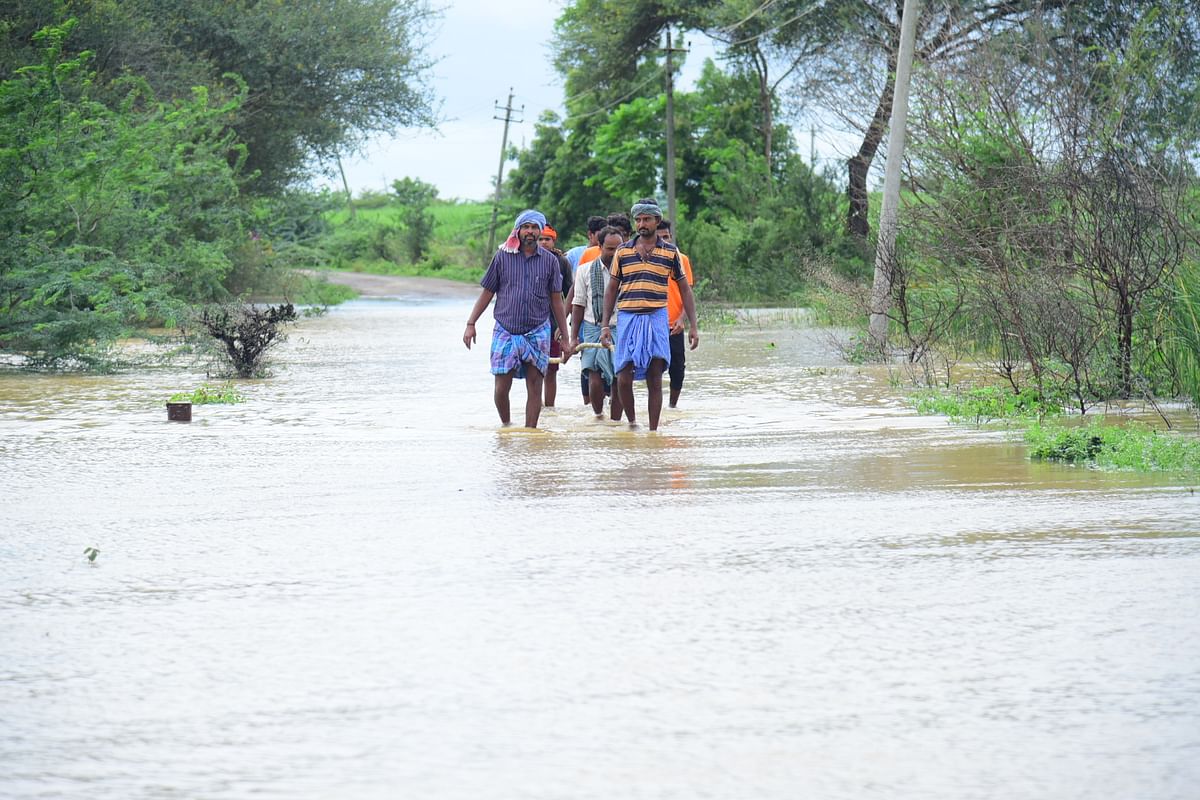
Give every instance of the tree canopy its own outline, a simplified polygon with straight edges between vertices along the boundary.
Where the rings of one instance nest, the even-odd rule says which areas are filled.
[[[300,2],[252,0],[48,0],[7,4],[0,48],[0,78],[11,77],[16,69],[37,60],[36,32],[73,16],[79,21],[62,47],[68,57],[87,51],[94,53],[95,81],[113,100],[120,97],[119,79],[127,75],[139,76],[161,98],[189,97],[193,86],[245,86],[245,95],[230,126],[246,149],[245,171],[251,190],[265,194],[308,177],[313,159],[331,159],[337,152],[355,149],[371,134],[399,127],[433,125],[437,118],[437,103],[423,79],[431,63],[423,51],[423,35],[433,15],[425,0],[307,0]]]

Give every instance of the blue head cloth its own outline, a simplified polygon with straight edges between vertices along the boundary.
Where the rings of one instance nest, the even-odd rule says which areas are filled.
[[[515,253],[519,251],[520,247],[520,241],[518,235],[519,228],[524,224],[532,222],[538,224],[539,228],[544,228],[546,225],[546,217],[540,212],[532,209],[528,209],[519,214],[515,222],[511,233],[505,242],[501,245],[500,249],[510,253]]]
[[[521,225],[531,222],[536,222],[540,228],[544,228],[547,223],[546,218],[540,211],[529,209],[522,212],[517,218],[514,224],[514,229],[519,229]]]

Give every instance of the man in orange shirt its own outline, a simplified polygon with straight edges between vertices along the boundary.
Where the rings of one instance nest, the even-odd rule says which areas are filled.
[[[668,291],[668,312],[670,332],[669,336],[671,357],[669,368],[669,408],[676,408],[683,383],[686,359],[685,355],[683,303],[677,283],[669,280],[667,287]],[[657,235],[666,242],[673,243],[673,239],[670,221],[663,219],[658,222]],[[693,272],[688,256],[679,251],[680,257],[688,285],[694,286]]]

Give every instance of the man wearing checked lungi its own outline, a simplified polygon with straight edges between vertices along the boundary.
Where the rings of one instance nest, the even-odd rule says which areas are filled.
[[[670,351],[667,300],[668,280],[676,281],[689,324],[689,344],[692,351],[698,346],[699,338],[693,293],[686,279],[676,247],[657,236],[657,226],[663,214],[654,199],[637,201],[630,212],[638,235],[621,246],[613,256],[612,278],[606,291],[600,341],[604,344],[612,343],[614,333],[610,328],[614,310],[620,310],[619,329],[615,331],[616,347],[614,362],[622,407],[632,428],[636,426],[633,398],[633,379],[645,379],[648,393],[649,430],[657,430],[662,404],[662,374],[670,362]]]
[[[557,324],[557,332],[565,346],[569,337],[563,302],[562,274],[557,256],[538,245],[538,237],[547,220],[539,211],[527,210],[518,216],[511,234],[494,256],[481,281],[482,291],[469,316],[463,338],[464,343],[469,350],[476,339],[475,323],[495,296],[496,302],[493,315],[495,321],[490,358],[490,368],[494,378],[494,401],[502,424],[506,426],[511,423],[509,396],[514,375],[526,381],[525,427],[536,429],[541,410],[543,378],[549,365],[551,313]],[[563,346],[562,363],[569,361],[570,347]]]

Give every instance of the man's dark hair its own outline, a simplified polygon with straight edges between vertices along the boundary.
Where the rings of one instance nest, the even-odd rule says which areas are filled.
[[[603,246],[604,242],[609,235],[616,235],[624,241],[626,236],[615,226],[607,225],[598,232],[597,237],[597,241],[600,246]]]
[[[608,215],[607,219],[608,225],[615,227],[623,231],[625,235],[632,234],[633,228],[628,216],[623,213],[616,213]]]
[[[669,232],[671,231],[671,225],[670,221],[664,218],[659,220],[656,230],[665,230]]]
[[[587,229],[589,233],[597,233],[605,227],[608,223],[607,218],[600,216],[590,216],[587,221]]]

